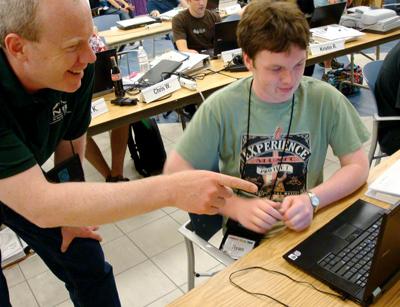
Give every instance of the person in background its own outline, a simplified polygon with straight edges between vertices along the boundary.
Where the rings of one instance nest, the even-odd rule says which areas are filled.
[[[400,116],[400,42],[394,47],[392,48],[385,58],[378,75],[375,86],[375,94],[378,110],[378,116]],[[378,140],[382,152],[391,155],[400,149],[400,126],[398,121],[380,121],[378,127]]]
[[[207,0],[188,0],[189,9],[179,13],[172,20],[173,39],[176,44],[178,50],[182,52],[198,53],[202,50],[213,48],[214,32],[214,24],[221,21],[220,16],[216,13],[206,9],[207,4]]]
[[[149,0],[147,4],[147,10],[150,15],[154,17],[158,17],[159,15],[169,11],[172,10],[177,7],[188,8],[189,6],[186,0]]]
[[[105,15],[115,14],[119,15],[120,19],[121,20],[125,20],[129,19],[134,18],[134,11],[135,7],[133,5],[129,4],[123,0],[102,0],[100,1],[99,1],[101,9],[102,8]]]
[[[324,82],[303,75],[310,36],[309,26],[303,14],[293,3],[260,1],[254,0],[247,5],[237,31],[239,45],[242,49],[244,63],[253,75],[237,81],[212,94],[200,107],[167,159],[163,173],[170,174],[186,170],[201,169],[211,170],[215,160],[219,160],[219,172],[254,182],[258,187],[258,192],[252,195],[238,191],[219,212],[224,217],[224,224],[230,219],[237,228],[246,228],[267,238],[286,227],[300,232],[309,226],[318,210],[352,193],[365,183],[369,170],[368,159],[362,144],[369,139],[370,134],[352,105],[339,91]],[[326,182],[323,177],[324,163],[329,145],[340,162],[340,167]]]
[[[124,161],[127,145],[129,134],[129,125],[112,130],[110,136],[111,158],[111,169],[105,160],[103,155],[96,143],[92,137],[88,137],[86,143],[85,157],[96,169],[101,175],[105,178],[106,182],[114,182],[129,181],[128,178],[123,177],[123,173]],[[94,52],[100,52],[108,49],[107,48],[97,34],[93,34],[89,42]]]
[[[256,188],[250,183],[227,176],[204,171],[182,173],[177,175],[161,176],[118,184],[79,182],[65,182],[58,184],[48,182],[41,167],[53,154],[56,165],[78,155],[80,163],[84,156],[86,134],[91,118],[91,101],[93,89],[95,53],[89,43],[94,28],[90,9],[85,0],[28,0],[20,1],[0,0],[0,65],[2,72],[0,80],[0,225],[5,224],[28,244],[60,280],[64,282],[74,306],[89,307],[93,306],[112,307],[121,307],[112,268],[105,260],[100,242],[102,237],[96,232],[98,225],[111,223],[168,206],[173,206],[192,212],[203,214],[216,214],[218,209],[233,192],[228,186],[251,191]],[[0,307],[11,307],[6,279],[2,270],[0,276]]]

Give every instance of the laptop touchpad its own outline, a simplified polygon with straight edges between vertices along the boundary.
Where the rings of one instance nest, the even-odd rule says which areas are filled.
[[[356,230],[359,229],[346,223],[340,227],[332,234],[334,234],[339,237],[343,239],[345,239]]]

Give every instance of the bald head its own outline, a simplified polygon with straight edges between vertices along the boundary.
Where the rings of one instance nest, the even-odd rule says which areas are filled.
[[[63,1],[41,0],[0,0],[0,47],[6,48],[5,40],[8,34],[15,33],[21,37],[33,42],[38,42],[42,34],[45,29],[51,29],[56,24],[64,23],[68,28],[68,22],[71,22],[74,17],[83,18],[91,18],[91,12],[86,0],[69,0]],[[76,11],[71,16],[74,9]]]

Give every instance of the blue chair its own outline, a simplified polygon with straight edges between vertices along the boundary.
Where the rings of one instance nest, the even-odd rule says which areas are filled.
[[[95,25],[100,33],[100,31],[103,31],[110,30],[111,27],[116,26],[116,22],[121,20],[120,19],[119,16],[115,14],[112,14],[108,15],[101,15],[93,18],[94,27]]]
[[[371,166],[373,160],[376,159],[375,166],[379,164],[382,157],[388,156],[386,154],[382,153],[380,149],[377,150],[378,138],[378,126],[379,122],[384,121],[394,121],[392,120],[400,121],[400,116],[389,116],[381,117],[376,112],[373,116],[373,127],[371,141],[371,145],[368,156],[369,162]],[[378,106],[374,92],[375,90],[375,84],[380,70],[383,62],[383,60],[378,60],[376,61],[370,62],[365,65],[363,69],[363,73],[365,80],[369,87],[372,95],[378,109]],[[375,154],[376,150],[378,152]]]
[[[188,280],[188,292],[195,287],[195,277],[211,276],[218,272],[211,273],[207,272],[196,272],[195,265],[195,260],[194,247],[193,243],[208,254],[214,258],[223,265],[227,266],[234,262],[235,260],[221,251],[219,249],[208,242],[222,227],[222,216],[218,215],[201,215],[189,213],[190,220],[181,226],[178,230],[184,237],[187,252]],[[218,157],[214,162],[214,166],[212,167],[212,171],[219,172],[218,163]]]
[[[230,15],[223,20],[223,22],[231,21],[240,20],[240,18],[238,14],[234,14]]]

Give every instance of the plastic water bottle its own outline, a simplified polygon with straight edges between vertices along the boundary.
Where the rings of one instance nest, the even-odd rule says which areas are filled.
[[[123,88],[122,78],[122,74],[120,69],[118,65],[114,56],[113,56],[111,57],[110,57],[112,65],[111,74],[112,82],[113,80],[114,89],[116,97],[124,97],[125,93],[124,89]]]
[[[141,73],[146,73],[149,69],[149,63],[146,51],[144,50],[143,46],[139,46],[138,57],[140,72]]]

